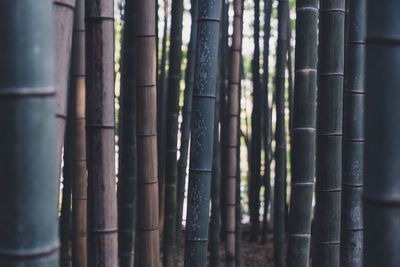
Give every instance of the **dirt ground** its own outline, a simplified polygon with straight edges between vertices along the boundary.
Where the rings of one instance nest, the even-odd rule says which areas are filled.
[[[273,245],[272,232],[270,231],[268,232],[267,241],[265,245],[260,242],[262,241],[249,243],[248,229],[249,229],[248,225],[243,225],[243,231],[244,233],[242,237],[242,266],[257,267],[273,267]],[[220,266],[223,267],[225,266],[225,252],[224,245],[222,242],[220,245],[220,258],[221,262]],[[184,252],[183,248],[184,246],[184,240],[182,240],[181,251],[180,258],[178,266],[183,267],[183,256]]]

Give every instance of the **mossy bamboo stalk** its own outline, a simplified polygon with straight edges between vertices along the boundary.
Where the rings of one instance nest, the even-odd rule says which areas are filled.
[[[180,254],[182,225],[183,205],[185,194],[186,174],[189,144],[190,134],[193,89],[194,79],[195,58],[196,46],[198,2],[197,0],[191,0],[191,17],[192,21],[191,28],[191,32],[187,55],[187,64],[185,76],[185,80],[184,103],[182,111],[181,138],[180,157],[178,163],[177,197],[176,229],[176,252],[177,258],[174,264],[177,264]]]
[[[272,4],[273,0],[264,0],[264,36],[263,41],[264,45],[263,56],[263,78],[262,76],[263,84],[263,98],[264,96],[263,103],[264,106],[263,111],[263,123],[264,159],[265,163],[264,164],[265,169],[264,172],[264,186],[265,190],[264,197],[264,210],[262,232],[262,242],[266,243],[267,239],[268,223],[268,215],[270,200],[270,193],[271,189],[270,180],[270,166],[272,154],[271,151],[271,121],[269,102],[269,45],[271,26],[271,22]]]
[[[0,36],[6,37],[0,43],[0,70],[0,122],[2,126],[0,133],[0,160],[0,211],[2,215],[0,221],[0,266],[15,267],[19,266],[46,267],[58,266],[59,262],[58,222],[56,214],[58,214],[57,200],[56,161],[55,110],[54,69],[54,45],[52,4],[50,0],[37,1],[33,0],[17,1],[0,1]]]
[[[55,74],[56,104],[56,143],[57,159],[56,163],[57,167],[57,181],[59,181],[61,174],[61,168],[62,148],[64,144],[64,140],[67,114],[67,104],[69,72],[70,68],[70,62],[72,39],[73,24],[74,18],[75,0],[53,0],[53,14],[54,22],[55,44],[55,62],[56,70]],[[57,188],[57,193],[61,189]],[[60,200],[57,200],[57,205]]]
[[[400,154],[399,140],[400,132],[399,121],[400,107],[398,103],[400,96],[400,78],[399,74],[400,66],[400,17],[398,11],[400,7],[400,2],[391,0],[385,1],[375,1],[369,0],[367,4],[366,64],[366,97],[365,116],[366,120],[365,135],[365,184],[363,193],[364,223],[365,228],[364,235],[365,241],[363,257],[363,266],[367,267],[376,266],[383,266],[392,267],[400,265],[399,242],[400,212],[399,214],[400,192],[399,180]]]
[[[250,189],[249,187],[250,211],[251,232],[250,239],[252,241],[258,241],[260,220],[259,222],[260,196],[260,189],[261,179],[260,175],[261,161],[261,121],[262,99],[262,95],[260,85],[260,48],[259,44],[260,24],[260,4],[259,0],[254,0],[254,51],[252,64],[253,92],[253,108],[251,118],[251,125],[252,129],[251,133],[250,166]]]
[[[208,228],[212,164],[213,146],[215,101],[216,83],[218,60],[219,29],[221,10],[221,1],[215,0],[200,0],[198,4],[198,16],[197,41],[195,63],[195,79],[193,93],[190,156],[189,177],[186,238],[185,255],[185,266],[195,267],[206,266],[207,258]]]
[[[345,0],[331,0],[327,1],[320,1],[319,32],[319,48],[317,110],[317,139],[316,162],[316,184],[315,237],[315,256],[313,260],[313,266],[323,267],[328,266],[339,266],[340,230],[342,154],[342,120],[344,61],[344,40]]]
[[[239,163],[237,160],[239,120],[240,110],[239,102],[240,97],[241,65],[241,58],[243,22],[243,0],[234,0],[234,8],[233,31],[231,53],[229,76],[228,106],[227,111],[227,126],[229,130],[227,138],[227,146],[224,157],[226,158],[226,164],[224,169],[226,182],[226,191],[225,198],[226,211],[225,219],[226,217],[225,233],[226,243],[225,247],[226,253],[226,266],[235,266],[235,218],[236,192],[237,166]]]
[[[156,45],[155,30],[154,23],[156,22],[154,1],[142,0],[136,0],[136,29],[136,58],[135,62],[136,70],[136,97],[137,103],[136,107],[137,121],[136,125],[138,166],[137,171],[137,206],[136,239],[135,266],[148,266],[155,267],[159,266],[159,213],[157,161],[156,89],[156,60],[155,55]]]
[[[238,164],[237,165],[237,176],[235,188],[235,192],[236,196],[235,202],[235,267],[242,267],[242,219],[241,196],[241,180],[240,159],[240,155],[241,139],[240,141],[241,133],[240,125],[241,121],[240,114],[241,110],[240,99],[239,97],[238,101],[239,109],[237,139],[238,143],[237,155],[236,154]],[[243,55],[241,57],[241,75],[244,79],[243,56]],[[239,87],[239,96],[242,97],[242,87],[240,82]]]
[[[167,114],[166,147],[166,160],[165,193],[164,200],[165,204],[164,213],[163,248],[163,267],[171,267],[175,266],[176,252],[176,226],[177,204],[177,141],[178,127],[179,105],[180,86],[181,76],[182,46],[182,31],[183,9],[183,0],[172,0],[171,11],[171,29],[168,78]]]
[[[86,112],[87,148],[88,186],[87,224],[88,238],[88,266],[118,266],[117,204],[115,183],[114,104],[114,46],[113,1],[86,0],[85,9],[86,31]]]
[[[363,266],[362,262],[363,244],[362,196],[364,155],[364,114],[365,92],[365,74],[364,69],[365,51],[366,19],[366,0],[355,0],[353,1],[347,1],[349,8],[348,18],[346,23],[348,28],[346,57],[344,103],[343,130],[343,170],[342,185],[343,191],[342,195],[341,244],[341,266],[346,267],[359,267]]]
[[[77,0],[75,13],[71,61],[71,75],[70,80],[71,100],[71,118],[73,125],[72,154],[73,152],[72,161],[72,226],[72,267],[87,267],[87,173],[86,158],[85,99],[85,34],[84,11],[84,0]]]
[[[316,120],[316,98],[317,76],[317,44],[318,0],[309,1],[303,0],[296,0],[296,36],[295,59],[295,77],[293,107],[292,150],[291,154],[292,160],[291,170],[292,174],[290,206],[290,211],[288,219],[288,238],[287,261],[288,267],[309,267],[312,208],[312,203],[314,186],[315,164]]]
[[[286,192],[286,148],[285,113],[285,79],[286,61],[288,30],[288,25],[287,27],[289,13],[288,0],[278,0],[278,37],[276,61],[276,75],[275,79],[276,97],[276,133],[275,138],[276,142],[275,161],[276,162],[275,169],[274,206],[274,261],[275,267],[285,266],[285,234]]]
[[[136,127],[136,100],[135,77],[135,60],[136,56],[135,37],[135,2],[131,0],[125,1],[125,19],[123,31],[122,70],[122,74],[120,95],[119,146],[119,174],[118,191],[119,205],[118,209],[119,247],[119,261],[121,267],[133,267],[134,259],[136,200],[137,164]]]

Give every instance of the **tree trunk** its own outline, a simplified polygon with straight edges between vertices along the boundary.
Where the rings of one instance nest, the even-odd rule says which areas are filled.
[[[193,91],[192,123],[191,132],[189,184],[187,215],[186,246],[185,249],[185,266],[195,267],[206,266],[207,258],[208,228],[211,179],[213,147],[214,121],[215,101],[216,81],[218,61],[218,50],[219,22],[221,10],[221,1],[203,0],[199,0],[198,19],[197,42],[195,65],[195,81]]]
[[[312,204],[314,185],[315,161],[316,119],[316,97],[317,75],[317,40],[318,4],[318,0],[310,1],[298,0],[296,3],[296,24],[295,71],[295,79],[293,111],[292,146],[291,156],[292,160],[292,167],[291,165],[292,176],[290,206],[290,211],[288,219],[288,239],[287,262],[288,267],[309,267],[309,262],[312,210]]]
[[[285,266],[285,216],[286,210],[285,206],[286,202],[285,196],[286,186],[286,148],[285,113],[285,74],[286,64],[287,42],[288,18],[289,14],[288,1],[284,0],[278,0],[278,37],[276,63],[276,75],[275,79],[276,85],[276,143],[275,160],[276,164],[275,168],[274,207],[274,259],[275,267]]]
[[[254,54],[252,64],[253,62],[253,107],[251,121],[252,130],[250,155],[250,183],[249,198],[251,203],[250,208],[251,234],[250,241],[258,241],[259,229],[260,189],[260,185],[261,179],[260,175],[261,159],[261,119],[262,101],[260,85],[260,50],[259,43],[260,21],[260,5],[259,0],[254,0]]]
[[[363,196],[365,234],[364,256],[363,261],[365,267],[378,266],[394,267],[400,265],[400,255],[398,251],[400,236],[399,230],[400,226],[399,199],[400,188],[399,184],[400,148],[399,144],[400,129],[399,124],[400,106],[398,100],[400,96],[400,78],[399,74],[400,68],[400,17],[398,13],[400,6],[400,1],[387,0],[389,1],[367,1],[368,18],[366,40],[366,95],[365,160],[365,184]]]
[[[56,68],[55,77],[56,101],[56,122],[55,126],[56,132],[56,144],[57,158],[56,156],[57,176],[56,178],[59,184],[61,173],[61,168],[62,148],[64,144],[64,140],[67,114],[67,104],[69,72],[70,68],[70,62],[72,39],[73,24],[74,18],[75,0],[53,0],[53,10],[55,41],[55,64]],[[60,201],[57,198],[57,208]],[[57,192],[61,189],[58,187]]]
[[[15,267],[19,266],[42,267],[58,266],[59,260],[58,222],[57,217],[58,208],[55,204],[57,201],[56,162],[55,140],[54,63],[53,20],[50,0],[38,1],[33,0],[17,1],[0,1],[0,34],[3,38],[0,44],[0,70],[0,122],[2,126],[0,133],[0,191],[0,212],[2,216],[0,220],[0,266]]]
[[[226,159],[226,164],[224,169],[226,181],[226,192],[225,197],[226,211],[226,223],[225,228],[226,234],[226,243],[225,247],[226,251],[226,266],[233,267],[235,266],[235,216],[236,194],[237,166],[239,163],[237,159],[239,122],[240,108],[240,97],[241,65],[242,34],[243,14],[243,0],[234,0],[234,10],[233,31],[229,78],[228,106],[227,113],[227,126],[229,130],[227,144],[226,154],[224,156]]]
[[[88,266],[117,266],[118,262],[117,223],[117,206],[115,184],[115,155],[114,132],[114,46],[113,1],[87,0],[85,8],[86,32],[86,113],[87,147],[88,187],[88,260]]]
[[[195,59],[197,30],[198,2],[197,0],[193,0],[191,3],[192,6],[191,11],[192,22],[191,27],[191,33],[187,56],[187,64],[185,78],[185,82],[184,103],[182,113],[181,138],[180,157],[178,163],[177,199],[176,229],[176,253],[177,257],[175,263],[175,267],[179,261],[181,238],[182,226],[183,206],[185,194],[185,185],[188,154],[191,122],[192,101],[194,78]]]
[[[119,245],[119,259],[121,267],[133,267],[134,259],[135,230],[136,214],[136,197],[137,167],[136,125],[136,115],[135,62],[136,55],[135,34],[135,2],[130,0],[125,2],[125,21],[123,30],[122,59],[122,66],[120,99],[119,142],[119,168],[118,197],[119,205],[118,209]]]
[[[137,204],[137,222],[136,226],[137,236],[135,261],[137,266],[148,266],[155,267],[159,266],[159,223],[157,157],[156,97],[156,63],[155,52],[156,46],[155,29],[154,24],[156,20],[155,13],[155,1],[137,0],[136,3],[136,66],[136,82],[137,104],[136,108],[137,118],[137,155],[138,159]]]

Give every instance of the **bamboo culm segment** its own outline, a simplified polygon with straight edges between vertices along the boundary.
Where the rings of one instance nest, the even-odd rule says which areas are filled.
[[[319,32],[319,60],[318,67],[317,120],[316,176],[316,199],[315,222],[315,256],[313,260],[313,266],[317,267],[332,266],[339,266],[340,228],[341,200],[342,140],[342,117],[343,95],[344,49],[345,0],[330,0],[328,1],[320,1]]]
[[[69,112],[72,122],[72,147],[73,151],[72,162],[72,223],[72,267],[87,267],[87,174],[86,157],[85,100],[85,33],[84,10],[84,0],[77,0],[76,5],[74,21],[73,39],[71,55],[70,98],[71,103]]]
[[[136,70],[136,97],[137,103],[136,107],[137,121],[136,125],[138,166],[137,173],[137,209],[135,259],[135,266],[148,266],[155,267],[159,266],[159,216],[158,201],[157,146],[156,102],[156,62],[155,53],[156,47],[155,24],[155,1],[137,0],[136,3],[136,58],[135,62]]]
[[[192,122],[191,131],[190,159],[187,216],[186,242],[185,249],[185,266],[195,267],[206,266],[207,258],[208,229],[209,209],[212,163],[214,124],[215,98],[217,69],[218,63],[218,42],[221,1],[217,0],[200,0],[198,5],[198,21],[196,55],[195,64],[195,81],[193,91]]]
[[[269,209],[271,191],[270,178],[270,169],[271,171],[270,165],[272,156],[271,141],[272,140],[271,113],[269,103],[269,43],[271,27],[272,0],[267,0],[264,4],[264,37],[263,42],[264,46],[263,55],[263,75],[262,79],[264,88],[263,89],[263,130],[264,152],[265,169],[264,172],[264,186],[265,190],[264,197],[264,207],[262,237],[262,241],[264,244],[267,240],[268,222],[267,217]]]
[[[64,144],[64,140],[67,114],[67,104],[69,73],[71,55],[72,35],[74,18],[75,0],[53,0],[53,16],[54,20],[55,48],[55,64],[56,68],[55,77],[56,103],[56,143],[57,159],[56,163],[57,169],[56,179],[60,182],[61,169],[62,148]],[[60,201],[57,198],[57,208]],[[58,194],[60,189],[58,186],[57,190]]]
[[[178,163],[177,197],[176,227],[176,254],[175,267],[179,261],[182,227],[183,206],[185,191],[185,185],[187,164],[189,144],[192,107],[192,101],[194,78],[195,59],[196,47],[197,27],[198,5],[198,0],[192,0],[191,5],[191,16],[192,20],[190,40],[187,55],[187,64],[185,76],[185,80],[184,103],[182,113],[181,138],[180,157]]]
[[[381,266],[393,267],[400,265],[400,255],[398,251],[400,234],[398,230],[400,226],[400,215],[399,211],[400,195],[399,176],[400,158],[400,145],[399,141],[400,131],[399,123],[400,107],[397,101],[400,97],[400,78],[399,74],[400,68],[400,19],[398,12],[400,5],[398,1],[390,0],[386,1],[367,1],[368,18],[366,40],[366,101],[365,116],[366,120],[365,135],[365,176],[363,198],[365,235],[363,256],[364,267]]]
[[[85,7],[86,35],[86,116],[88,185],[88,203],[87,207],[88,221],[87,227],[88,233],[88,266],[117,266],[118,262],[117,204],[115,184],[114,106],[114,46],[113,1],[107,1],[87,0]]]
[[[0,211],[2,215],[0,222],[0,266],[15,267],[21,266],[42,267],[53,267],[59,264],[58,219],[57,195],[56,168],[55,131],[54,48],[52,4],[50,0],[37,1],[33,0],[24,1],[0,1],[0,36],[8,36],[0,42],[1,53],[0,60],[0,121],[3,128],[0,132],[0,162]],[[21,19],[28,22],[24,24]]]
[[[226,251],[226,266],[233,267],[235,266],[235,218],[236,194],[237,166],[239,163],[237,160],[238,138],[240,107],[239,105],[240,97],[239,91],[241,78],[240,74],[242,41],[243,21],[243,0],[234,0],[234,7],[233,33],[232,42],[229,76],[228,106],[227,111],[227,126],[229,130],[227,138],[228,138],[225,158],[226,158],[226,164],[224,169],[226,181],[226,191],[225,198],[226,212],[225,219],[226,217],[225,233],[226,243],[225,247]]]
[[[296,36],[295,59],[295,77],[293,110],[292,161],[292,183],[291,188],[290,211],[288,219],[288,238],[287,261],[288,267],[309,267],[309,262],[312,210],[312,204],[314,184],[315,162],[316,120],[316,98],[317,76],[317,44],[318,0],[311,1],[301,0],[296,0]]]
[[[119,230],[118,235],[119,261],[121,267],[133,267],[134,259],[136,200],[137,164],[136,125],[136,99],[135,76],[135,61],[136,57],[135,34],[135,2],[131,0],[125,2],[125,18],[122,41],[122,57],[121,62],[122,72],[120,96],[120,117],[118,130],[119,138],[119,158],[118,189],[118,226]]]
[[[239,100],[239,106],[238,127],[237,136],[238,147],[236,151],[236,156],[238,164],[236,165],[237,171],[237,177],[235,187],[235,191],[236,196],[235,201],[235,267],[242,267],[242,220],[241,197],[241,185],[240,162],[240,139],[241,135],[240,130],[241,132],[240,125],[240,97]],[[241,56],[241,75],[243,75],[243,56]],[[242,92],[242,87],[240,82],[239,87],[239,95],[241,98]]]
[[[285,266],[285,218],[286,202],[285,198],[286,184],[286,144],[285,121],[285,70],[286,62],[288,19],[289,13],[288,4],[288,0],[278,0],[278,37],[277,52],[275,85],[276,91],[276,132],[275,136],[276,144],[275,159],[276,163],[275,172],[274,203],[274,262],[276,267]]]
[[[362,263],[363,239],[362,196],[364,159],[364,114],[365,92],[365,73],[364,69],[365,53],[366,19],[366,0],[355,0],[346,2],[349,6],[349,11],[347,23],[347,37],[344,100],[343,133],[343,140],[342,205],[341,234],[341,249],[340,256],[341,266],[346,267],[360,267],[364,265]]]
[[[171,11],[171,32],[169,60],[168,87],[167,105],[166,154],[165,196],[164,201],[165,205],[164,210],[164,217],[163,244],[163,267],[171,267],[175,266],[176,252],[176,226],[177,204],[177,141],[178,127],[179,105],[180,84],[181,78],[182,44],[182,31],[183,9],[183,0],[172,0]]]

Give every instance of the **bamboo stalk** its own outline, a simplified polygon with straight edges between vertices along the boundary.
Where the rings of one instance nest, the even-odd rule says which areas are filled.
[[[229,130],[228,136],[226,153],[224,156],[226,159],[226,164],[224,169],[226,180],[226,192],[225,196],[226,214],[225,236],[226,240],[225,251],[226,249],[226,266],[235,266],[235,216],[236,194],[237,166],[239,163],[237,160],[238,138],[240,107],[239,105],[240,97],[239,91],[241,78],[241,58],[243,22],[243,0],[234,0],[234,9],[233,30],[229,76],[228,106],[227,111],[227,126]]]
[[[46,266],[58,266],[59,260],[58,222],[56,215],[59,209],[55,204],[57,200],[56,163],[55,137],[54,45],[52,7],[50,0],[38,1],[33,0],[19,1],[9,1],[0,1],[0,36],[4,37],[0,43],[0,70],[0,122],[2,126],[0,133],[0,191],[0,210],[1,214],[0,225],[0,266],[14,267],[21,266],[41,267]]]
[[[182,113],[181,138],[180,157],[178,163],[177,199],[176,229],[176,253],[177,257],[175,263],[176,265],[179,259],[181,239],[182,225],[183,205],[185,194],[185,185],[187,164],[191,121],[192,101],[194,78],[195,59],[197,30],[198,0],[192,0],[191,5],[191,18],[192,16],[191,32],[187,55],[187,65],[185,77],[185,82],[184,103]]]
[[[323,267],[328,266],[339,266],[340,230],[341,194],[342,142],[343,73],[344,69],[344,38],[345,0],[330,0],[328,1],[320,1],[319,36],[318,94],[317,99],[318,103],[317,110],[317,135],[316,166],[316,188],[315,255],[313,266]]]
[[[86,35],[86,113],[87,147],[88,187],[88,204],[87,208],[88,220],[87,228],[88,232],[88,266],[117,266],[118,261],[117,224],[117,207],[115,181],[114,106],[114,49],[113,1],[87,0],[85,5]]]
[[[178,127],[179,105],[180,84],[181,78],[182,44],[182,31],[183,9],[183,0],[172,0],[171,11],[172,11],[171,22],[171,32],[169,60],[168,87],[167,106],[166,157],[165,196],[164,202],[165,202],[164,218],[165,217],[163,236],[163,267],[171,267],[175,266],[176,252],[176,226],[177,204],[177,141]]]
[[[136,56],[135,33],[135,1],[125,1],[125,21],[123,31],[122,72],[120,97],[119,144],[119,169],[118,196],[119,200],[118,215],[118,223],[119,233],[118,237],[119,247],[119,261],[121,267],[133,267],[134,259],[135,230],[136,214],[136,202],[137,162],[136,127],[136,117],[135,60]]]
[[[378,266],[392,267],[400,265],[400,256],[398,252],[400,219],[399,206],[399,155],[400,149],[398,139],[400,135],[399,121],[400,107],[398,103],[400,79],[399,73],[400,67],[400,18],[398,14],[400,7],[400,1],[387,0],[389,1],[367,1],[366,64],[366,101],[365,116],[366,120],[365,135],[365,184],[363,194],[364,218],[365,231],[364,235],[365,239],[363,262],[365,267]]]
[[[73,185],[72,190],[72,267],[87,267],[87,174],[86,157],[85,100],[85,55],[85,35],[84,12],[84,0],[77,0],[74,23],[73,39],[71,61],[71,80],[70,84],[71,88],[71,108],[73,127],[73,134],[72,145],[73,149],[72,164]]]
[[[207,258],[209,208],[212,165],[214,121],[216,81],[218,61],[218,51],[220,15],[221,1],[207,0],[199,0],[198,14],[197,42],[195,64],[195,81],[193,91],[193,97],[190,154],[189,183],[185,255],[185,266],[195,267],[200,266],[206,266]]]
[[[135,266],[150,266],[155,267],[159,266],[159,232],[158,185],[157,162],[157,138],[156,115],[156,63],[155,52],[156,46],[155,29],[154,25],[155,21],[155,1],[136,0],[136,54],[136,82],[137,104],[136,108],[137,116],[137,154],[138,158],[137,205],[137,216],[136,233],[137,237],[135,261]]]
[[[292,152],[292,179],[291,188],[290,211],[288,219],[288,239],[287,262],[288,267],[308,267],[309,263],[311,228],[312,208],[312,204],[314,185],[315,163],[316,119],[316,97],[317,75],[317,44],[318,0],[313,1],[297,0],[296,5],[296,36],[295,59],[295,77],[293,107]]]
[[[286,202],[285,198],[286,184],[286,142],[285,119],[285,75],[286,63],[287,43],[288,17],[289,15],[288,0],[278,0],[278,38],[276,62],[276,75],[275,79],[276,95],[276,133],[275,137],[276,143],[275,160],[276,164],[275,169],[274,206],[274,259],[275,267],[285,266],[285,224]]]

